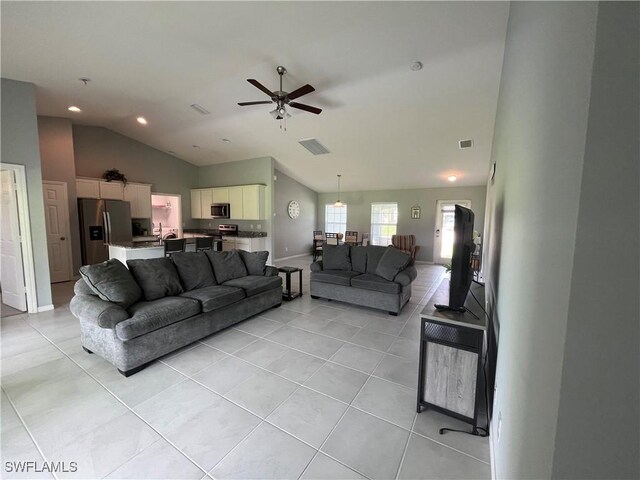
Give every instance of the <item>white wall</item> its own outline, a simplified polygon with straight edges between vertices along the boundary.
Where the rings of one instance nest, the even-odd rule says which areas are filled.
[[[588,408],[592,403],[579,395],[594,395],[602,401],[611,386],[627,392],[631,386],[613,378],[602,384],[607,362],[592,370],[604,353],[597,339],[603,317],[579,319],[589,308],[610,298],[599,295],[597,284],[615,283],[621,273],[635,287],[635,319],[624,318],[634,306],[619,298],[625,305],[615,309],[616,325],[626,321],[626,331],[636,344],[629,356],[635,357],[634,372],[637,392],[638,371],[637,340],[637,304],[638,280],[614,263],[603,269],[587,267],[591,245],[582,252],[585,233],[581,225],[593,227],[595,236],[608,233],[588,222],[592,215],[601,218],[602,207],[593,207],[622,185],[605,175],[595,189],[588,169],[606,169],[612,157],[621,156],[612,166],[636,164],[627,173],[635,179],[623,183],[626,202],[614,206],[638,217],[638,165],[625,142],[612,145],[608,156],[589,156],[602,139],[588,131],[596,117],[614,119],[616,104],[609,105],[592,87],[594,55],[603,39],[596,40],[597,2],[515,2],[511,4],[492,155],[497,167],[495,183],[488,193],[490,209],[490,240],[486,268],[489,310],[500,328],[495,398],[492,428],[497,478],[546,478],[571,476],[571,470],[596,478],[603,471],[595,466],[617,456],[601,433],[611,431],[603,425],[609,420],[622,429],[636,455],[617,459],[626,466],[609,471],[634,471],[637,478],[638,429],[637,414],[632,413],[626,426],[617,418],[599,418],[600,412]],[[611,29],[605,34],[613,42],[609,51],[616,52],[626,42],[635,42],[625,34],[614,36]],[[637,393],[614,407],[638,412]],[[589,379],[578,395],[570,389],[579,378]],[[579,456],[570,442],[590,447]],[[629,87],[625,82],[611,82],[607,88]],[[581,355],[574,356],[569,344],[581,348]],[[597,113],[589,109],[594,102],[603,108]],[[611,249],[616,241],[610,236],[606,246]],[[621,91],[630,101],[638,97]],[[637,124],[635,137],[625,139],[637,143]],[[599,409],[611,408],[605,401]],[[580,435],[592,437],[586,443]],[[565,417],[575,407],[577,412]]]
[[[48,306],[52,304],[47,247],[45,231],[45,223],[40,154],[38,144],[38,134],[35,95],[35,86],[30,83],[20,82],[2,78],[1,83],[1,135],[2,139],[1,150],[2,162],[25,165],[33,254],[34,259],[37,302],[38,307]]]

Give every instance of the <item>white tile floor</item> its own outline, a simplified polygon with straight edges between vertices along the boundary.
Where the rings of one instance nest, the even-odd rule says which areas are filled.
[[[2,319],[2,469],[10,461],[42,461],[78,462],[76,473],[1,474],[3,478],[214,478],[486,478],[490,477],[488,439],[453,433],[438,435],[439,427],[469,428],[464,424],[434,412],[415,413],[419,324],[419,313],[443,273],[439,266],[418,265],[419,275],[413,285],[413,298],[397,318],[375,310],[309,298],[309,256],[284,262],[305,268],[303,297],[266,312],[165,357],[134,376],[125,379],[107,362],[80,349],[78,321],[68,312],[72,284],[54,285],[55,310],[35,315],[19,315]]]

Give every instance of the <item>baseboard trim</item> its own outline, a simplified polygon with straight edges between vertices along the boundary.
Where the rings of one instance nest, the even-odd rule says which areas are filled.
[[[415,260],[414,263],[417,264],[422,264],[435,265],[434,262],[430,261],[421,261]]]
[[[286,257],[274,259],[273,261],[276,262],[278,262],[295,258],[303,257],[307,256],[311,256],[311,254],[305,253],[301,254]]]
[[[53,304],[49,304],[49,305],[42,306],[38,306],[37,311],[38,313],[54,310],[54,306]]]

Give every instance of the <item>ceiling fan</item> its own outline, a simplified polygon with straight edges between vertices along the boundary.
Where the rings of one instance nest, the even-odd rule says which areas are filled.
[[[280,90],[272,92],[255,79],[247,79],[247,81],[269,96],[272,100],[266,101],[240,102],[237,105],[245,106],[276,103],[276,109],[270,112],[273,117],[277,120],[282,120],[290,116],[286,109],[286,105],[315,114],[320,114],[322,109],[308,105],[291,101],[316,90],[311,85],[307,84],[289,93],[283,91],[282,82],[283,75],[287,72],[286,68],[282,66],[278,66],[276,70],[280,77]]]

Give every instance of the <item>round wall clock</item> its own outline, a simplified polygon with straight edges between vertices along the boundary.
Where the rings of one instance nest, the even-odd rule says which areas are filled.
[[[289,202],[288,207],[288,214],[291,219],[296,219],[299,215],[300,211],[300,207],[298,202],[294,200],[293,200]]]

